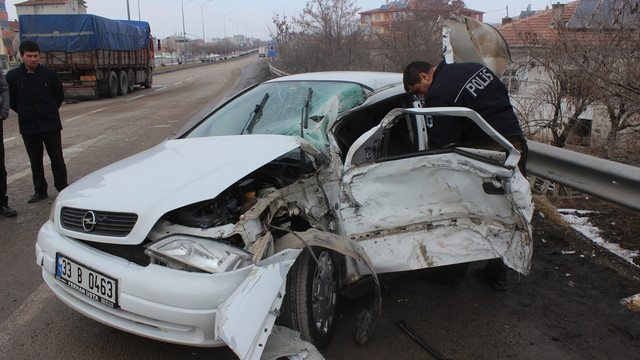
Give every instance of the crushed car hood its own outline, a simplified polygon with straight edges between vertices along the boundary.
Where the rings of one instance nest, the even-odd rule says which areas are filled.
[[[138,221],[127,237],[109,237],[66,230],[57,224],[61,233],[73,237],[92,241],[125,244],[137,244],[142,242],[158,219],[166,213],[177,208],[200,201],[213,198],[237,181],[268,162],[304,144],[304,140],[297,137],[274,135],[241,135],[169,140],[141,153],[122,160],[95,172],[72,184],[59,195],[55,204],[55,213],[60,214],[61,207],[68,207],[87,210],[138,214]]]

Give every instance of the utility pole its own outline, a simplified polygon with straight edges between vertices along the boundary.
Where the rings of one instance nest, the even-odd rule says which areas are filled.
[[[226,39],[226,16],[227,16],[233,13],[231,12],[228,13],[224,15],[216,13],[213,15],[217,15],[222,17],[223,19],[223,39]]]
[[[182,16],[183,36],[183,51],[184,61],[186,64],[186,34],[185,27],[184,8],[184,0],[181,0],[182,12]]]
[[[206,40],[204,26],[204,6],[208,3],[214,1],[212,0],[208,0],[201,4],[193,0],[190,0],[200,6],[201,10],[202,31],[202,36],[203,42],[207,43],[206,42]]]

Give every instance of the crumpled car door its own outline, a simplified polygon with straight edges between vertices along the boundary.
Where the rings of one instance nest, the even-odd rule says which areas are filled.
[[[403,271],[501,257],[507,265],[522,273],[528,273],[531,254],[530,221],[532,210],[528,183],[516,167],[520,154],[511,144],[488,125],[477,113],[465,108],[431,108],[427,109],[395,109],[376,127],[364,134],[353,144],[346,157],[341,188],[342,201],[340,210],[347,236],[359,242],[367,252],[377,272]],[[409,151],[388,156],[381,150],[392,147],[386,142],[394,136],[390,131],[403,113],[417,115],[436,115],[475,116],[477,124],[507,151],[484,151],[458,148],[428,151]]]

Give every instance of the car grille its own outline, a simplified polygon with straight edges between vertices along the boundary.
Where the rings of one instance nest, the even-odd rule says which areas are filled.
[[[137,220],[138,216],[132,213],[123,213],[99,211],[93,211],[85,209],[80,209],[63,207],[61,211],[61,226],[66,229],[73,231],[98,235],[121,237],[127,236],[133,228]]]

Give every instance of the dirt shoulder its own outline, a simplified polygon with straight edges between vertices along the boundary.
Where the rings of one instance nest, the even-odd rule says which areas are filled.
[[[381,317],[371,340],[364,346],[356,345],[352,336],[357,312],[369,300],[365,298],[343,304],[338,330],[331,346],[325,353],[326,359],[349,359],[356,358],[379,359],[437,359],[414,341],[395,324],[404,319],[434,349],[448,359],[637,359],[640,352],[640,314],[630,310],[619,301],[640,292],[640,271],[636,267],[601,248],[573,229],[554,223],[540,211],[536,211],[533,219],[534,233],[534,252],[531,271],[527,277],[512,271],[508,274],[509,286],[508,291],[496,291],[474,275],[482,263],[470,264],[460,285],[455,287],[446,282],[446,274],[420,271],[382,276],[383,290],[383,308]]]

